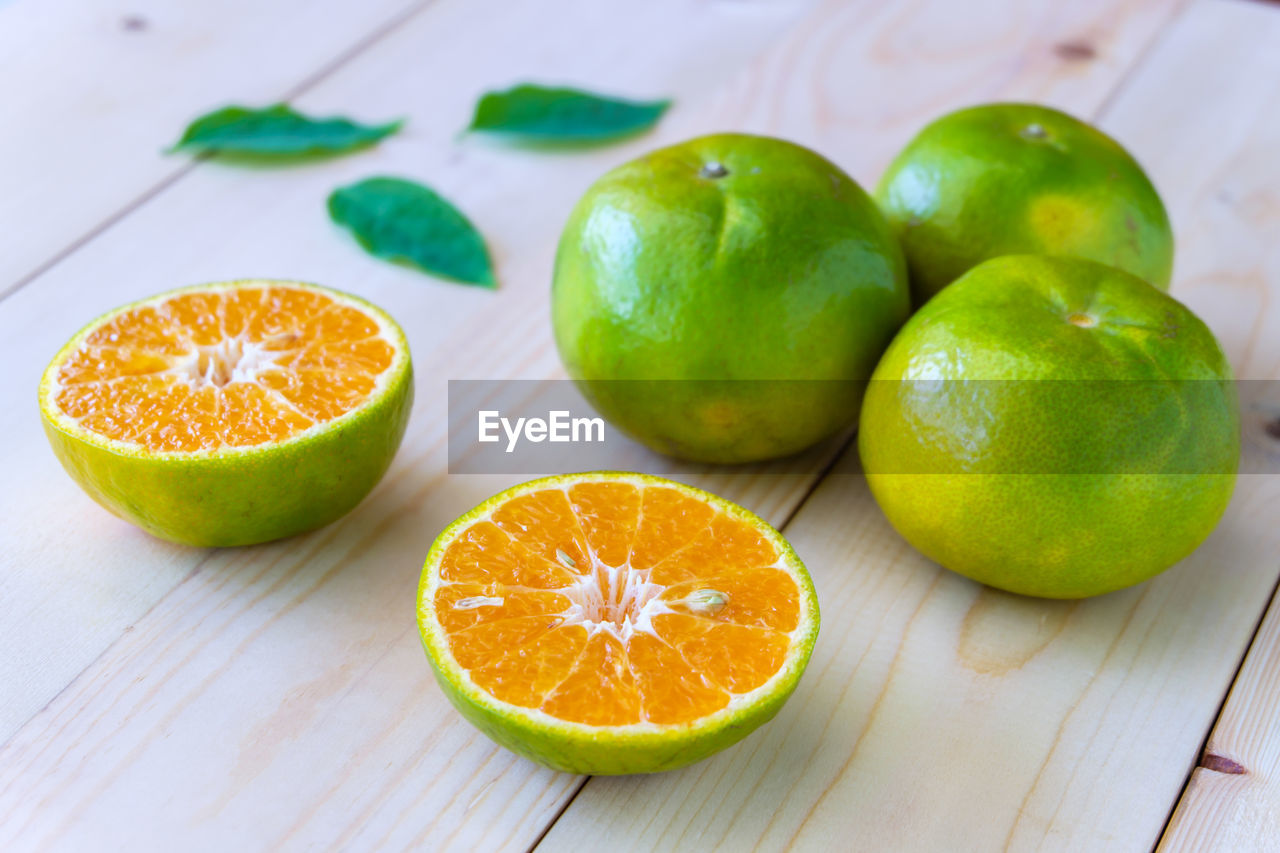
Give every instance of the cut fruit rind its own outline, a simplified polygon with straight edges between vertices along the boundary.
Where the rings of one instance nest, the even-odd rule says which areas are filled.
[[[335,520],[358,504],[384,475],[403,435],[412,401],[412,373],[407,343],[397,324],[377,307],[347,294],[296,281],[247,280],[196,286],[165,292],[108,312],[84,327],[54,357],[42,378],[39,395],[44,429],[60,462],[87,493],[106,508],[162,539],[199,546],[228,546],[258,543],[310,530]],[[160,305],[206,301],[226,304],[255,293],[264,324],[290,317],[275,298],[309,301],[315,310],[301,319],[323,325],[340,315],[368,324],[368,339],[390,351],[380,364],[350,367],[351,376],[368,375],[341,393],[339,404],[324,401],[325,393],[304,398],[314,387],[297,379],[311,369],[308,359],[326,362],[314,370],[342,374],[341,358],[327,348],[335,339],[327,327],[291,351],[256,352],[246,319],[236,335],[222,335],[208,328],[196,331],[169,319],[168,341],[126,339],[100,347],[120,353],[100,358],[95,340],[126,318],[150,317]],[[136,384],[140,392],[126,404],[103,393],[68,394],[67,375],[89,370],[80,388],[103,387],[122,380]],[[253,418],[231,418],[222,400],[240,400]],[[296,404],[269,386],[289,383]],[[288,418],[272,418],[276,398]],[[335,338],[358,358],[356,344]]]
[[[427,558],[419,590],[418,621],[427,655],[443,691],[464,716],[496,742],[545,766],[568,772],[607,775],[664,771],[693,763],[733,744],[773,717],[793,691],[813,649],[819,622],[816,594],[806,570],[784,538],[749,511],[701,490],[645,474],[594,472],[541,479],[504,491],[457,519],[438,537]],[[571,507],[569,524],[555,506]]]

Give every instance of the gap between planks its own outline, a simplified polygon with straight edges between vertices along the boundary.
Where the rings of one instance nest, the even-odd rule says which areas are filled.
[[[131,214],[167,191],[205,162],[216,155],[209,153],[201,153],[146,189],[95,225],[11,284],[0,290],[0,303],[30,284],[112,228]],[[434,4],[438,0],[421,0],[392,16],[330,60],[324,63],[282,94],[280,100],[287,102],[296,99],[382,41],[408,22]]]
[[[1193,0],[1177,0],[1173,11],[1165,22],[1138,51],[1134,60],[1121,76],[1117,78],[1116,83],[1099,104],[1092,117],[1095,122],[1110,111],[1117,100],[1126,90],[1136,73],[1145,66],[1156,49],[1166,38],[1179,18],[1187,12]]]
[[[116,640],[106,645],[78,672],[60,689],[48,698],[45,704],[28,715],[26,719],[21,725],[15,726],[9,736],[0,741],[0,753],[20,734],[23,727],[48,709],[89,670],[114,649],[119,639],[133,630],[134,624],[130,623]],[[175,589],[190,581],[221,549],[209,549],[205,555],[195,563],[191,567],[175,585]],[[162,597],[154,602],[134,620],[134,623],[143,620],[163,602]]]
[[[1152,853],[1159,850],[1166,840],[1174,817],[1188,795],[1190,784],[1196,770],[1202,768],[1213,770],[1205,761],[1209,743],[1218,727],[1235,685],[1239,678],[1249,655],[1272,608],[1280,605],[1280,572],[1268,598],[1260,613],[1251,633],[1211,722],[1206,731],[1200,747],[1189,766],[1177,796],[1170,807],[1155,843],[1151,847]],[[1239,771],[1245,773],[1251,772],[1248,766]]]

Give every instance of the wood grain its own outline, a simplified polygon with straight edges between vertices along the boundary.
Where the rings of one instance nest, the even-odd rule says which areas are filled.
[[[7,238],[0,259],[0,295],[5,294],[150,193],[189,170],[190,158],[162,154],[194,116],[232,101],[265,104],[292,97],[431,0],[364,0],[358,3],[294,0],[221,0],[217,3],[181,2],[89,5],[78,0],[23,0],[0,10],[0,103],[4,103],[5,131],[0,137],[0,226]]]
[[[1225,851],[1236,853],[1273,850],[1280,835],[1280,600],[1274,600],[1197,765],[1160,846],[1160,851]]]
[[[1215,263],[1230,274],[1212,278],[1208,268],[1192,270],[1204,280],[1200,311],[1220,315],[1239,314],[1250,318],[1252,337],[1233,342],[1236,359],[1246,365],[1246,375],[1274,378],[1280,374],[1280,320],[1275,305],[1280,274],[1280,172],[1271,154],[1280,144],[1280,13],[1233,6],[1221,19],[1183,36],[1197,45],[1200,56],[1222,43],[1254,48],[1242,54],[1244,75],[1235,74],[1229,83],[1225,69],[1185,83],[1207,94],[1231,86],[1240,96],[1205,118],[1232,143],[1213,159],[1213,181],[1197,188],[1198,215],[1187,224],[1195,239],[1216,246]],[[1271,606],[1194,770],[1160,847],[1161,851],[1271,851],[1280,843],[1280,600],[1273,595]],[[1280,395],[1270,382],[1253,407],[1246,410],[1247,428],[1268,472],[1280,469],[1280,437],[1273,428],[1280,419]],[[1273,497],[1269,505],[1259,506],[1258,525],[1274,525],[1279,502]],[[1280,559],[1274,549],[1265,559],[1274,570]],[[1250,479],[1277,479],[1274,473]]]
[[[1222,526],[1196,554],[1161,577],[1138,588],[1079,603],[1042,602],[984,589],[934,566],[910,549],[879,516],[851,457],[803,506],[787,531],[819,586],[824,625],[810,670],[779,719],[732,751],[663,778],[591,779],[543,841],[546,850],[586,849],[595,838],[622,839],[619,849],[1064,850],[1148,850],[1157,839],[1277,577],[1280,536],[1274,523],[1280,484],[1274,476],[1245,476]],[[1087,113],[1106,94],[1101,123],[1139,154],[1170,201],[1181,247],[1174,292],[1202,313],[1225,343],[1240,376],[1276,378],[1279,347],[1274,203],[1276,165],[1264,153],[1274,141],[1272,101],[1277,57],[1274,11],[1247,4],[1205,2],[1194,6],[1153,49],[1116,95],[1095,89],[1073,107]],[[1246,441],[1261,442],[1262,419],[1253,413],[1246,428]],[[899,92],[887,89],[884,110],[896,107]],[[1253,835],[1253,845],[1270,845],[1274,836]],[[1226,187],[1231,209],[1214,203]]]
[[[689,97],[730,73],[783,29],[800,8],[790,3],[748,10],[673,0],[621,12],[585,2],[552,7],[440,2],[309,93],[299,106],[324,112],[357,102],[375,113],[410,110],[405,134],[355,158],[282,170],[236,170],[211,162],[147,203],[0,305],[0,349],[15,361],[0,377],[5,468],[26,490],[3,490],[3,621],[4,748],[0,750],[0,848],[108,846],[294,846],[526,848],[577,783],[502,753],[455,715],[433,684],[413,624],[414,589],[426,547],[448,520],[507,483],[497,478],[447,478],[445,464],[445,377],[550,375],[557,369],[544,309],[550,250],[568,208],[594,176],[653,141],[573,156],[540,155],[455,139],[479,91],[538,74],[632,94]],[[341,523],[307,537],[255,549],[200,553],[155,542],[97,509],[57,468],[34,417],[34,385],[46,359],[81,321],[115,304],[180,283],[256,274],[309,278],[357,292],[388,308],[407,328],[418,377],[416,412],[396,465],[371,499]],[[445,284],[366,257],[325,220],[323,200],[333,186],[376,171],[424,178],[464,207],[492,239],[503,286],[497,293]],[[706,482],[780,523],[807,491],[811,476],[716,477]]]

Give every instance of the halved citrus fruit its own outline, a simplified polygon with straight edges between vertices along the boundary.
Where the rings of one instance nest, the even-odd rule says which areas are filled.
[[[93,498],[113,512],[164,539],[203,546],[239,545],[266,541],[321,526],[349,511],[373,488],[388,467],[403,434],[412,400],[410,356],[402,331],[386,313],[362,300],[328,289],[296,282],[252,280],[204,285],[168,292],[111,311],[77,333],[52,360],[40,382],[40,406],[46,432],[62,465]]]
[[[576,773],[615,774],[663,771],[695,762],[737,741],[774,716],[793,691],[810,656],[819,626],[817,599],[810,577],[787,541],[767,523],[739,506],[693,487],[642,474],[598,472],[539,479],[501,493],[462,516],[441,534],[428,554],[419,590],[418,621],[427,653],[442,689],[463,715],[501,745],[552,768]]]

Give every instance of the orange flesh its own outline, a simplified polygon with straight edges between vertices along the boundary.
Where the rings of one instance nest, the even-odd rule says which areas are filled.
[[[396,352],[375,321],[364,312],[318,291],[277,285],[252,286],[185,293],[116,314],[92,331],[58,368],[55,401],[61,411],[89,431],[155,451],[181,452],[256,445],[283,440],[359,407],[375,389],[378,376],[392,365]]]
[[[726,707],[733,696],[760,687],[783,665],[800,618],[800,591],[790,574],[780,567],[779,550],[749,525],[673,488],[613,482],[581,482],[565,489],[550,488],[515,497],[459,533],[441,558],[434,610],[457,662],[480,688],[506,703],[537,709],[564,720],[602,726],[638,723],[675,724],[690,722]]]

